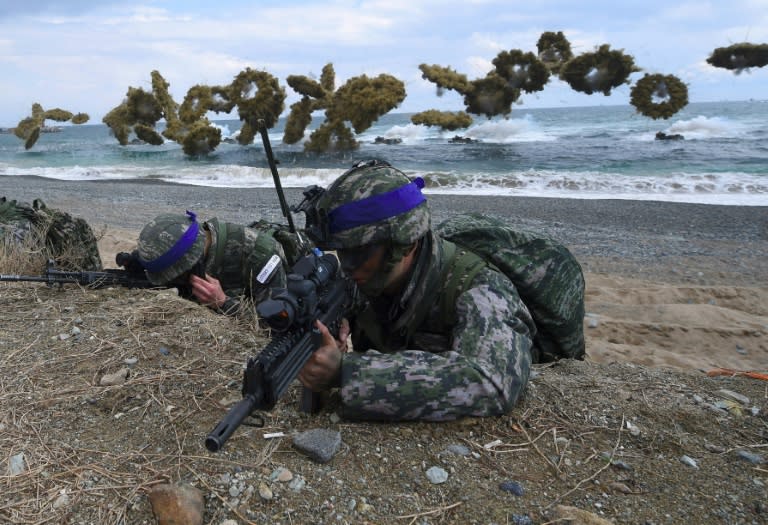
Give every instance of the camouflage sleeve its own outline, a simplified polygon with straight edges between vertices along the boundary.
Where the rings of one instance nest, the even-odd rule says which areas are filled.
[[[397,420],[449,420],[464,416],[486,416],[506,413],[514,406],[527,383],[531,364],[531,348],[535,327],[529,313],[511,282],[497,272],[486,270],[476,277],[471,287],[459,297],[457,305],[457,321],[446,349],[431,351],[408,350],[387,354],[372,350],[362,353],[345,354],[342,363],[342,385],[341,394],[345,417],[354,419]]]

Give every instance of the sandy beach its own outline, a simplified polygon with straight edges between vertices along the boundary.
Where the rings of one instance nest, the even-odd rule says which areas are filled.
[[[520,228],[545,233],[564,243],[581,262],[587,282],[585,327],[588,359],[595,362],[623,362],[697,370],[723,367],[741,370],[768,369],[768,207],[717,206],[669,202],[429,195],[435,223],[458,212],[476,212],[500,216]],[[225,220],[245,223],[260,218],[285,223],[274,189],[227,189],[140,182],[70,182],[30,177],[1,177],[3,195],[20,200],[43,199],[49,206],[58,207],[87,220],[100,235],[100,250],[105,266],[112,266],[116,252],[131,249],[143,224],[158,213],[194,210],[202,218],[215,216]],[[286,189],[287,200],[291,205],[302,200],[299,189]],[[298,227],[303,226],[303,217],[293,216]]]

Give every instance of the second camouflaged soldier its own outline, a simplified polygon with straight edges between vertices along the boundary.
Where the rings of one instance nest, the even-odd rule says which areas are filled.
[[[299,234],[292,234],[268,223],[256,223],[251,227],[220,221],[215,217],[199,224],[194,213],[187,211],[187,215],[175,214],[161,214],[144,226],[140,234],[137,249],[139,262],[145,268],[148,279],[154,284],[161,286],[172,284],[189,285],[190,293],[199,302],[221,313],[232,315],[240,313],[243,297],[255,303],[269,298],[271,288],[286,286],[286,273],[297,258],[306,253],[309,247]]]
[[[464,416],[485,416],[505,414],[516,404],[527,383],[532,362],[541,355],[534,347],[538,325],[508,275],[478,256],[437,235],[430,225],[430,212],[421,190],[424,184],[421,179],[409,180],[402,172],[379,160],[359,163],[335,181],[319,199],[312,217],[308,216],[307,231],[321,249],[336,249],[342,266],[368,300],[368,306],[350,317],[350,325],[341,329],[338,341],[319,323],[324,342],[298,375],[304,385],[316,391],[340,386],[344,417],[355,419],[394,420],[449,420]],[[558,357],[583,358],[583,279],[579,265],[567,254],[568,266],[575,267],[572,298],[574,310],[569,323],[578,334],[566,337],[566,347]],[[346,337],[351,331],[354,352],[344,353]],[[539,274],[546,275],[550,269],[541,267]],[[542,297],[556,297],[556,293],[543,293]],[[527,275],[537,275],[528,267]],[[553,279],[550,286],[562,284]]]

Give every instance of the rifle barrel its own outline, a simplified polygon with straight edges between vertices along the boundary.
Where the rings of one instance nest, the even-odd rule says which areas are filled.
[[[22,282],[26,281],[35,282],[48,282],[51,280],[44,276],[29,276],[13,274],[0,274],[0,281],[13,282]]]
[[[220,450],[232,434],[253,411],[256,405],[256,399],[252,394],[248,394],[234,406],[230,410],[224,418],[219,423],[208,435],[205,440],[205,445],[208,450],[212,452],[216,452]]]

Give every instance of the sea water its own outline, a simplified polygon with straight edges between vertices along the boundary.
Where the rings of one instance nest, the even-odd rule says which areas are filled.
[[[374,125],[356,137],[361,146],[352,152],[317,154],[304,152],[303,143],[282,144],[284,117],[268,132],[283,187],[326,186],[358,159],[382,158],[412,176],[422,176],[427,182],[426,192],[471,195],[511,195],[590,199],[602,198],[688,202],[734,205],[768,205],[768,101],[737,102],[693,103],[667,120],[653,120],[638,114],[632,106],[607,106],[537,109],[516,106],[507,118],[476,117],[471,127],[452,132],[411,124],[410,114],[390,113],[380,118]],[[64,180],[111,180],[150,179],[201,186],[249,188],[273,186],[273,179],[259,134],[251,145],[242,146],[229,139],[212,153],[201,157],[187,157],[178,144],[169,141],[159,147],[146,144],[120,146],[105,124],[63,125],[60,132],[44,133],[29,151],[14,134],[0,133],[0,194],[12,195],[13,176],[35,176]],[[238,136],[240,120],[213,120],[225,140]],[[683,140],[655,140],[657,131],[684,136]],[[322,123],[322,115],[316,115],[306,135]],[[456,134],[472,142],[451,143]],[[376,143],[376,138],[391,139],[392,143]]]

